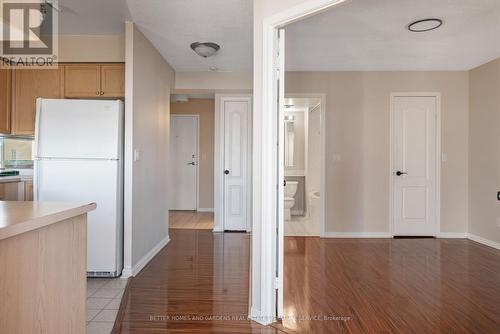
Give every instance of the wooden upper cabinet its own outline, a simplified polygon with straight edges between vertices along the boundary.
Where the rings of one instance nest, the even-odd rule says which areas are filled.
[[[125,96],[125,68],[124,64],[108,64],[104,65],[101,65],[101,97],[115,97],[117,98]]]
[[[65,67],[65,98],[117,98],[124,97],[125,93],[125,69],[124,64],[67,64]]]
[[[11,134],[11,96],[12,92],[11,83],[12,71],[9,69],[0,69],[0,133],[5,134]]]
[[[34,70],[28,69],[16,69],[14,72],[15,87],[13,117],[13,133],[19,135],[33,135],[35,129],[36,99],[40,97],[45,98],[63,98],[64,94],[63,90],[64,86],[64,68],[60,66],[56,69],[38,69]]]
[[[95,98],[100,96],[100,75],[101,69],[99,64],[74,64],[70,65],[65,65],[65,85],[64,94],[66,98]]]

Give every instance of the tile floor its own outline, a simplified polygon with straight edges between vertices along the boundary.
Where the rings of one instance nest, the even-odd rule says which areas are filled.
[[[127,281],[127,279],[117,278],[87,278],[87,334],[109,334],[113,328],[115,319],[120,306],[121,300]]]
[[[292,221],[285,221],[284,224],[285,229],[284,236],[318,236],[320,235],[319,231],[319,227],[312,223],[307,217],[297,216],[292,216]]]

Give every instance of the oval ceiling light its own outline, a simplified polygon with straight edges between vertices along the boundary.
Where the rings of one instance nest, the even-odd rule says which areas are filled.
[[[206,58],[211,56],[215,54],[220,48],[221,47],[217,44],[212,42],[195,42],[190,45],[190,46],[192,50],[200,56]]]
[[[429,19],[424,19],[413,22],[408,25],[408,30],[412,32],[425,32],[434,30],[442,26],[444,22],[440,19],[434,18],[427,18]]]

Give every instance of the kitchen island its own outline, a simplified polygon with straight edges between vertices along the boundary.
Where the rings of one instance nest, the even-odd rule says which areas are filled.
[[[97,208],[94,203],[75,205],[58,203],[20,202],[0,202],[0,333],[62,333],[85,333],[86,317],[86,281],[87,213]]]

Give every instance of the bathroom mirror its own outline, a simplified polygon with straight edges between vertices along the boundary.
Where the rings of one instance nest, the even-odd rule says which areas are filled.
[[[285,163],[285,167],[293,167],[294,165],[294,143],[295,137],[294,124],[293,120],[285,120],[285,129],[284,133],[285,137],[284,144],[285,158],[284,156]]]

